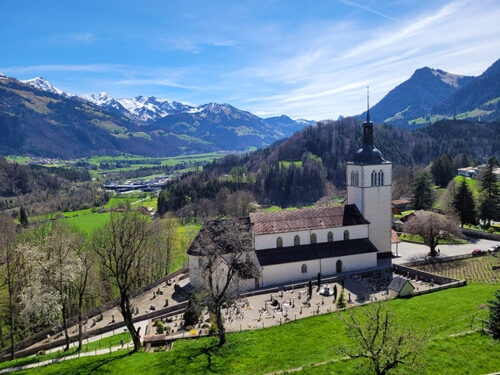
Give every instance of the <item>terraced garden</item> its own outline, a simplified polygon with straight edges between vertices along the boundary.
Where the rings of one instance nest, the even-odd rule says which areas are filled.
[[[496,284],[500,283],[500,257],[489,255],[487,256],[454,261],[430,264],[414,267],[424,271],[438,274],[443,276],[465,280],[475,283],[488,284]],[[493,267],[499,267],[496,269]]]

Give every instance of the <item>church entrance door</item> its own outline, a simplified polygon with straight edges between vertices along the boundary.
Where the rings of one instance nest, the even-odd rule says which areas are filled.
[[[341,273],[342,271],[342,261],[340,260],[339,259],[336,263],[336,273]]]

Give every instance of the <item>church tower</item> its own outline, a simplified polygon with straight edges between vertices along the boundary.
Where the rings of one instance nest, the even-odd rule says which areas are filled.
[[[385,253],[384,255],[390,254],[391,248],[391,238],[392,216],[391,200],[392,196],[391,190],[392,178],[392,166],[391,162],[384,160],[380,151],[373,145],[373,122],[370,121],[369,108],[369,100],[368,103],[368,108],[365,122],[363,124],[363,145],[356,153],[353,161],[347,163],[346,179],[347,193],[347,203],[356,205],[366,220],[370,221],[369,228],[369,239],[378,250],[379,254]]]

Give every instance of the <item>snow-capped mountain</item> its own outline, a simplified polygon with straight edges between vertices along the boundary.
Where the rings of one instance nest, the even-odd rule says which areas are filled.
[[[38,89],[49,92],[55,94],[61,95],[67,97],[72,97],[73,95],[65,92],[57,88],[44,78],[42,77],[36,77],[36,78],[20,81],[22,82],[30,85]]]
[[[179,102],[173,101],[167,99],[157,98],[153,96],[147,97],[141,96],[137,96],[134,98],[126,98],[116,99],[119,103],[138,119],[144,121],[153,121],[171,114],[177,113],[189,110],[193,108],[192,106]]]
[[[108,110],[127,111],[119,101],[115,99],[105,92],[102,92],[98,94],[86,94],[80,95],[80,97]]]
[[[43,77],[21,81],[41,90],[71,98],[80,98],[127,119],[142,123],[154,124],[159,123],[180,129],[175,130],[183,133],[187,124],[191,124],[191,131],[195,128],[203,129],[204,132],[213,132],[213,127],[233,127],[238,129],[237,133],[264,136],[266,144],[272,143],[276,139],[288,136],[305,126],[315,122],[306,120],[293,120],[286,116],[271,118],[265,120],[247,111],[243,111],[228,104],[209,103],[195,106],[167,99],[158,98],[153,96],[137,96],[133,98],[115,98],[105,92],[97,94],[85,94],[74,97],[55,87]]]

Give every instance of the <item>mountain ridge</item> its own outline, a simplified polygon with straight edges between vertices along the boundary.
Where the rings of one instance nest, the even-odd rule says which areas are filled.
[[[147,156],[169,156],[193,153],[219,151],[242,151],[252,148],[264,147],[291,134],[266,123],[263,119],[248,112],[240,110],[228,104],[210,103],[195,107],[166,99],[138,96],[133,99],[144,107],[144,111],[151,109],[154,104],[171,108],[177,112],[149,121],[139,121],[136,115],[132,115],[121,103],[104,93],[92,97],[99,105],[79,96],[75,96],[62,92],[44,79],[29,80],[25,83],[11,77],[1,77],[0,82],[0,154],[24,154],[65,158],[71,158],[94,155],[116,155],[124,152]]]
[[[384,96],[380,101],[370,108],[370,115],[372,120],[378,123],[387,123],[395,126],[416,128],[443,119],[461,119],[490,121],[500,118],[500,59],[492,64],[487,70],[477,77],[454,74],[442,70],[425,67],[415,70],[411,77],[397,86]],[[364,117],[366,112],[358,116]]]

